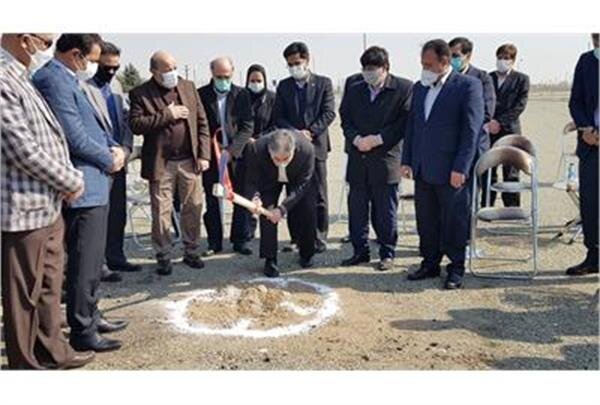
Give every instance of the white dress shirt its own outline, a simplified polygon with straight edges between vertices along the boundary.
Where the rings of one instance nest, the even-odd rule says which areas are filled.
[[[428,120],[431,110],[434,104],[436,99],[452,71],[452,69],[448,69],[446,73],[445,73],[431,86],[430,86],[425,98],[424,104],[425,120]]]
[[[216,92],[217,98],[219,117],[221,127],[222,135],[222,143],[223,147],[228,147],[228,139],[225,126],[226,122],[226,105],[227,97],[228,93],[224,93]]]

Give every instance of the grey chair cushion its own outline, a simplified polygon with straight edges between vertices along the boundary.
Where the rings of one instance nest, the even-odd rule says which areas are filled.
[[[491,185],[491,189],[498,192],[517,192],[515,193],[526,191],[531,189],[530,183],[520,182],[498,182]]]
[[[503,221],[522,221],[530,219],[530,213],[527,211],[519,207],[487,207],[479,210],[477,214],[478,219],[486,222]]]

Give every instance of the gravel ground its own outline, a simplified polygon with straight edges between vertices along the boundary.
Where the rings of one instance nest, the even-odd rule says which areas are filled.
[[[541,184],[540,277],[534,281],[481,280],[467,275],[464,290],[447,292],[441,289],[442,279],[414,282],[406,281],[406,273],[418,264],[418,239],[414,230],[414,211],[412,202],[406,202],[406,229],[401,232],[395,270],[384,273],[376,272],[372,264],[348,269],[338,267],[340,260],[351,254],[350,246],[338,242],[348,232],[344,216],[331,226],[329,251],[317,257],[315,269],[299,269],[294,253],[280,254],[282,274],[333,287],[339,296],[341,309],[335,318],[307,334],[273,339],[260,339],[190,335],[177,331],[168,322],[164,303],[192,290],[226,285],[231,282],[261,276],[261,264],[256,257],[233,256],[229,246],[224,254],[207,259],[204,270],[193,270],[178,261],[172,276],[160,277],[155,274],[150,251],[140,251],[128,240],[128,254],[133,261],[145,265],[140,274],[125,274],[123,283],[103,284],[104,298],[100,305],[107,317],[129,319],[129,328],[115,335],[125,342],[121,351],[100,355],[86,369],[387,369],[598,369],[598,300],[594,297],[598,288],[598,277],[563,278],[564,269],[582,259],[584,251],[580,238],[573,246],[551,238],[560,225],[576,214],[576,210],[564,192],[552,189],[559,157],[558,134],[568,119],[565,94],[533,95],[524,117],[524,130],[534,141],[539,150]],[[341,131],[337,120],[331,131],[334,151],[329,162],[329,180],[332,222],[336,220],[345,163],[341,142]],[[527,254],[527,243],[522,237],[484,235],[480,247],[488,254],[501,253],[515,258]],[[527,271],[527,263],[488,261],[478,263],[483,271]],[[281,225],[280,235],[287,240],[287,231]]]

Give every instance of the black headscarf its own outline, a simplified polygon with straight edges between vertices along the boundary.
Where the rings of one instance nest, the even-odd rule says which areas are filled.
[[[257,64],[254,64],[249,67],[247,71],[246,84],[246,88],[248,88],[249,80],[250,75],[254,72],[258,72],[262,73],[265,85],[263,89],[260,93],[255,93],[249,90],[249,92],[253,101],[263,96],[267,90],[267,86],[268,84],[267,79],[266,72],[265,68],[261,65]]]

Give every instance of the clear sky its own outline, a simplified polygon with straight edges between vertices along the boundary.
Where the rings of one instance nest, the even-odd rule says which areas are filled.
[[[227,55],[234,59],[237,71],[234,80],[238,84],[245,79],[245,69],[254,62],[266,66],[269,81],[287,76],[287,69],[281,52],[289,42],[300,40],[306,42],[310,49],[314,71],[331,77],[336,85],[341,83],[343,78],[359,70],[359,58],[363,49],[363,33],[335,34],[293,34],[287,33],[255,34],[102,34],[105,39],[112,41],[122,48],[123,63],[133,63],[144,77],[148,76],[148,60],[153,51],[160,49],[168,50],[177,58],[180,72],[184,75],[184,64],[189,66],[189,78],[202,85],[209,77],[208,63],[214,56]],[[495,50],[501,43],[512,42],[519,48],[518,69],[530,75],[532,83],[569,81],[579,54],[591,48],[589,33],[575,34],[465,34],[475,44],[473,63],[487,70],[493,69],[495,64]],[[430,38],[450,39],[457,34],[409,34],[367,34],[367,45],[377,45],[385,47],[391,55],[391,72],[416,80],[420,72],[419,55],[420,45]]]

